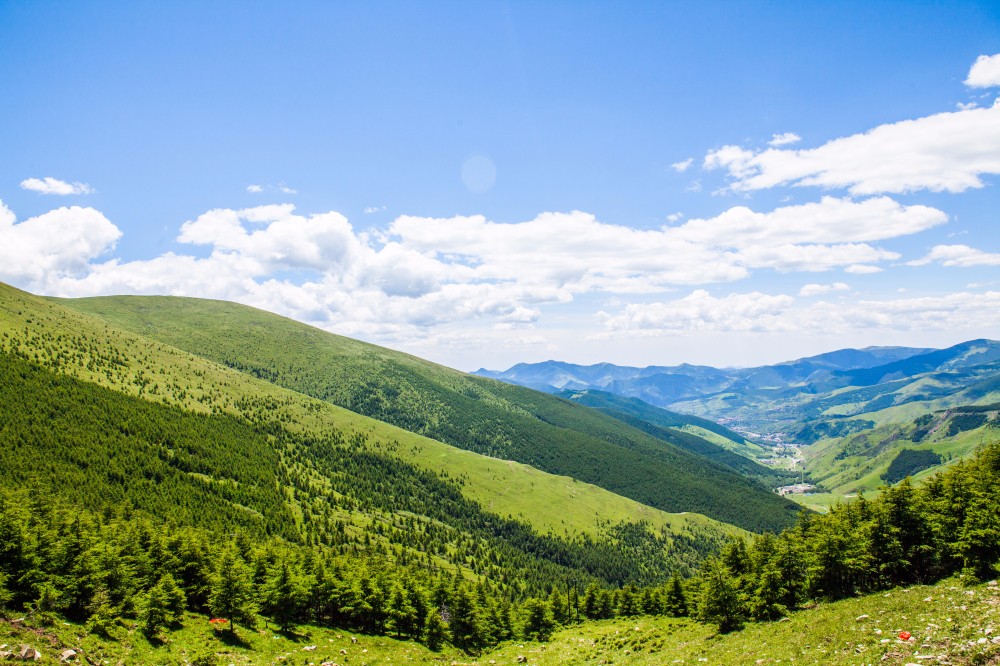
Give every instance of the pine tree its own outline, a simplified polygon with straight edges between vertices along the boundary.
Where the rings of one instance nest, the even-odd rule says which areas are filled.
[[[389,625],[395,632],[398,638],[416,636],[419,632],[420,617],[417,609],[411,601],[410,596],[402,586],[394,585],[389,600]]]
[[[479,650],[484,644],[484,628],[481,621],[480,611],[473,596],[464,585],[460,585],[455,589],[451,609],[451,616],[449,626],[451,633],[452,643],[461,649],[471,652]]]
[[[641,599],[635,586],[631,584],[628,584],[619,591],[618,614],[621,617],[632,617],[640,614],[641,610]]]
[[[540,599],[530,598],[522,606],[523,623],[522,634],[526,640],[547,641],[556,627],[549,605]]]
[[[569,617],[569,610],[566,599],[559,590],[557,586],[553,586],[548,600],[548,604],[551,610],[554,621],[559,625],[563,625],[567,624]]]
[[[787,596],[787,591],[782,586],[782,575],[775,563],[767,563],[758,574],[748,605],[748,613],[751,618],[758,621],[773,621],[785,615],[788,610],[780,601]]]
[[[257,609],[254,599],[249,569],[230,547],[222,554],[211,590],[209,602],[213,616],[229,620],[229,632],[235,633],[237,623],[249,628],[255,624]]]
[[[698,620],[707,623],[716,624],[720,633],[726,633],[740,627],[744,618],[743,603],[735,579],[727,567],[715,557],[707,559],[701,570],[702,586],[698,609]]]
[[[600,589],[596,583],[592,583],[585,589],[582,601],[582,611],[585,617],[592,620],[600,618]]]
[[[306,598],[306,592],[288,562],[283,559],[268,577],[264,585],[262,611],[271,617],[283,631],[287,632],[292,629],[299,618]]]
[[[149,637],[155,636],[164,628],[178,623],[181,619],[186,601],[183,592],[169,573],[165,573],[146,595],[140,608],[139,621],[143,632]]]
[[[435,652],[440,651],[448,635],[448,629],[441,617],[439,609],[435,608],[428,613],[425,623],[425,638],[428,649]]]
[[[666,589],[664,597],[664,611],[669,615],[673,617],[686,617],[689,613],[687,598],[683,588],[682,582],[678,574],[675,570]]]

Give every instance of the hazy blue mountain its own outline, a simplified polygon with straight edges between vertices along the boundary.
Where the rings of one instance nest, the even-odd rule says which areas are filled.
[[[782,389],[805,382],[825,380],[838,372],[868,369],[936,351],[925,348],[895,347],[870,347],[863,349],[844,349],[777,364],[750,368],[715,368],[710,366],[690,365],[633,367],[602,363],[591,365],[580,365],[552,360],[539,363],[521,363],[502,371],[479,369],[474,374],[549,392],[597,389],[628,397],[635,397],[658,407],[730,390],[739,391],[750,389]]]

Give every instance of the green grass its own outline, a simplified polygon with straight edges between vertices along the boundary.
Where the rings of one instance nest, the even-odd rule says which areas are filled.
[[[186,614],[182,627],[162,634],[163,640],[150,641],[130,623],[117,628],[113,640],[88,633],[83,626],[59,621],[47,626],[38,626],[31,622],[19,623],[0,620],[0,644],[5,643],[16,651],[25,643],[42,652],[42,663],[59,663],[58,654],[67,649],[74,649],[80,654],[75,663],[107,664],[149,664],[178,665],[195,663],[224,666],[230,664],[246,665],[285,664],[305,665],[332,662],[344,665],[386,663],[448,664],[468,657],[448,645],[439,653],[432,652],[420,643],[354,633],[348,631],[306,626],[298,628],[296,635],[288,635],[262,625],[255,629],[238,628],[234,641],[225,630],[214,629],[205,616]]]
[[[463,479],[462,493],[496,514],[524,519],[540,533],[603,535],[609,523],[646,521],[655,529],[664,528],[674,533],[711,534],[718,540],[743,531],[699,515],[666,513],[585,483],[459,449],[278,386],[176,348],[112,326],[90,316],[0,284],[0,349],[11,349],[16,345],[38,364],[130,395],[200,413],[223,413],[250,419],[265,405],[271,417],[295,433],[342,431],[348,438],[353,432],[365,435],[365,446],[454,479]],[[92,363],[114,352],[114,363]]]
[[[990,640],[1000,634],[1000,595],[996,587],[980,586],[967,590],[951,579],[935,586],[910,588],[827,604],[797,612],[780,622],[747,625],[743,630],[720,636],[710,627],[687,620],[663,618],[642,618],[595,622],[560,630],[547,644],[506,645],[484,656],[477,663],[513,663],[518,655],[526,656],[529,664],[549,665],[590,664],[627,664],[631,666],[658,666],[671,663],[732,665],[737,666],[780,663],[834,665],[936,663],[966,664],[984,663],[1000,654],[1000,646]],[[910,631],[914,639],[905,643],[897,637],[900,630]]]

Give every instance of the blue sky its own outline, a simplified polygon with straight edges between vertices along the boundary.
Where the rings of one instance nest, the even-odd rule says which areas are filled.
[[[800,2],[582,3],[200,3],[0,2],[0,279],[37,293],[72,296],[118,293],[159,293],[233,299],[466,370],[554,358],[573,362],[755,364],[851,346],[894,344],[937,347],[976,337],[1000,338],[1000,195],[1000,106],[1000,7],[995,3],[804,3]]]

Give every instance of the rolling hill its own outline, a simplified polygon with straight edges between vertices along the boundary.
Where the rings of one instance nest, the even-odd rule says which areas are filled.
[[[460,448],[496,458],[521,462],[551,473],[579,479],[656,508],[672,512],[696,512],[749,530],[776,529],[793,522],[799,507],[771,493],[768,488],[723,465],[601,413],[551,395],[451,370],[411,356],[331,334],[260,310],[225,302],[165,297],[105,297],[51,302],[97,317],[115,327],[170,345],[265,381]]]
[[[219,524],[313,543],[336,536],[354,545],[379,524],[378,541],[399,549],[407,547],[398,514],[415,515],[442,526],[437,562],[466,569],[470,563],[457,555],[484,538],[504,569],[525,556],[550,577],[571,555],[609,546],[608,561],[626,562],[618,553],[621,530],[653,546],[650,559],[636,569],[607,575],[665,576],[674,567],[690,568],[708,550],[740,531],[696,514],[669,514],[585,483],[459,449],[277,386],[6,286],[0,286],[0,359],[4,361],[6,405],[1,422],[5,460],[0,468],[6,487],[43,487],[49,494],[95,509],[106,501],[126,501],[154,515],[200,525],[194,516],[215,516]],[[501,555],[514,533],[535,544]],[[165,511],[179,497],[181,506],[200,506],[202,510]],[[274,502],[274,482],[281,482],[283,503]],[[237,460],[244,454],[256,461],[248,467]],[[374,492],[389,485],[393,492]]]

